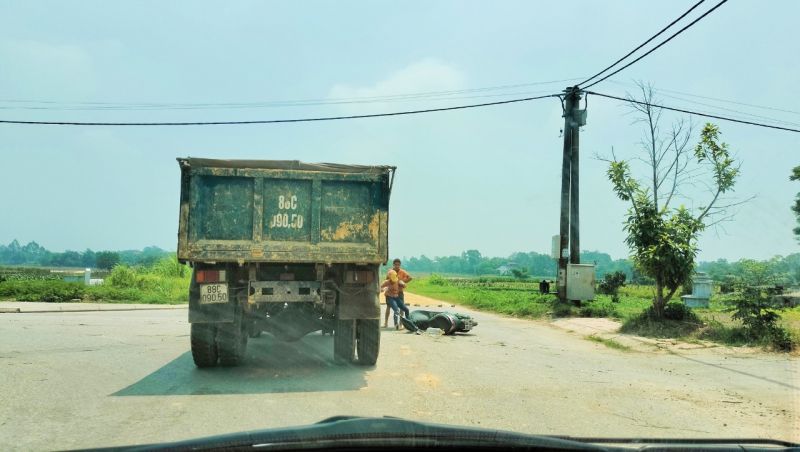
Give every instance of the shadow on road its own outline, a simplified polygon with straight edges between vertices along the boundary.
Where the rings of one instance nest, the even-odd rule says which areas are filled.
[[[268,335],[249,340],[246,363],[238,367],[218,367],[206,369],[197,369],[188,351],[137,382],[111,395],[113,396],[190,395],[221,394],[252,394],[357,390],[367,385],[364,372],[372,368],[353,365],[341,365],[334,363],[332,337],[317,333],[292,343],[281,342]]]

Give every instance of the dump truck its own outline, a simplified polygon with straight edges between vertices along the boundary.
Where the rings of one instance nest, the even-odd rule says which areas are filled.
[[[234,160],[178,158],[181,174],[180,205],[177,255],[179,261],[192,267],[192,276],[189,293],[189,313],[191,353],[197,367],[240,365],[244,360],[248,340],[266,332],[283,341],[296,341],[311,332],[333,335],[333,357],[337,362],[375,365],[380,343],[379,267],[388,260],[388,209],[395,167],[303,163],[298,161]]]

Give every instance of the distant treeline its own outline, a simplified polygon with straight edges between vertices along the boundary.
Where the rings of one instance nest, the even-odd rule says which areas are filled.
[[[142,265],[146,266],[150,265],[173,253],[154,246],[147,247],[142,250],[107,251],[95,251],[88,249],[81,251],[68,250],[63,252],[53,252],[46,249],[34,241],[21,246],[15,238],[7,245],[0,245],[0,265],[31,266],[100,268],[108,269],[118,264],[125,264],[133,266]]]
[[[532,252],[516,252],[507,257],[485,257],[477,250],[466,250],[459,256],[446,256],[431,258],[424,256],[407,258],[402,265],[410,270],[429,273],[443,273],[473,275],[491,275],[495,274],[512,276],[516,273],[537,276],[547,276],[556,277],[556,262],[549,255]],[[613,260],[608,254],[597,252],[581,252],[581,262],[595,264],[598,273],[603,274],[610,272],[621,271],[625,272],[630,279],[635,275],[631,264],[627,259]]]
[[[556,262],[549,255],[532,252],[516,252],[507,257],[485,257],[477,250],[466,250],[459,256],[446,256],[430,258],[424,255],[404,259],[403,265],[407,270],[416,272],[471,275],[501,275],[521,277],[556,277]],[[800,284],[800,253],[794,253],[785,257],[779,256],[763,261],[744,259],[732,262],[722,259],[711,262],[698,262],[697,271],[706,272],[717,281],[743,277],[758,284],[774,284],[795,285]],[[598,278],[602,278],[605,274],[620,271],[626,274],[627,280],[635,283],[646,284],[651,282],[648,278],[638,273],[629,259],[612,259],[610,255],[597,251],[583,251],[581,255],[581,263],[595,263]]]
[[[556,263],[549,255],[532,252],[516,252],[507,257],[485,257],[477,250],[467,250],[456,256],[445,256],[430,258],[424,255],[404,259],[403,266],[410,271],[429,273],[472,275],[493,275],[514,276],[519,278],[536,277],[556,277]],[[94,251],[90,249],[79,251],[51,252],[33,241],[21,246],[16,239],[7,245],[0,245],[0,265],[63,267],[111,268],[117,264],[148,266],[173,253],[154,246],[138,250],[110,251]],[[800,285],[800,253],[794,253],[784,257],[780,255],[765,261],[742,259],[731,263],[723,259],[711,262],[699,262],[696,269],[707,273],[715,280],[721,282],[735,278],[744,278],[756,284]],[[625,273],[628,281],[641,284],[652,282],[637,272],[629,259],[612,259],[608,254],[597,251],[583,251],[580,262],[596,264],[597,278],[602,278],[605,274],[620,271]]]

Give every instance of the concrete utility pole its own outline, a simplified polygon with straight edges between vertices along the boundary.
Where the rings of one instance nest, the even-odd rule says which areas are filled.
[[[581,113],[578,109],[579,102],[581,98],[580,92],[577,90],[572,91],[573,98],[572,123],[571,138],[571,167],[570,184],[571,188],[570,197],[570,263],[575,264],[580,264],[580,232],[579,209],[579,140],[580,128],[582,121],[576,116]]]
[[[564,139],[562,167],[561,201],[560,218],[560,242],[558,264],[558,295],[561,301],[567,301],[567,263],[580,263],[579,214],[579,170],[578,162],[579,154],[579,128],[583,123],[582,112],[578,110],[579,102],[581,98],[580,91],[577,87],[569,87],[565,89],[564,110],[563,116],[565,120],[563,135]]]

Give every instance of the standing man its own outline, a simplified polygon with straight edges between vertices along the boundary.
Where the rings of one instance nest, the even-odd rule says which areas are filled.
[[[388,309],[391,308],[394,313],[394,323],[395,329],[399,329],[400,325],[399,319],[404,312],[407,319],[410,314],[408,309],[400,297],[401,288],[406,284],[400,280],[395,270],[392,269],[387,272],[387,277],[381,286],[385,293]],[[387,327],[386,323],[383,327]]]
[[[397,275],[398,279],[404,283],[399,285],[399,294],[398,298],[403,302],[403,306],[405,307],[404,300],[404,290],[405,285],[413,279],[406,271],[401,268],[401,260],[397,258],[393,260],[393,268],[388,272],[394,271]],[[391,308],[387,297],[387,307],[385,313],[384,323],[384,327],[388,327],[388,319]],[[387,280],[389,275],[387,271]],[[407,308],[404,309],[407,311]]]

